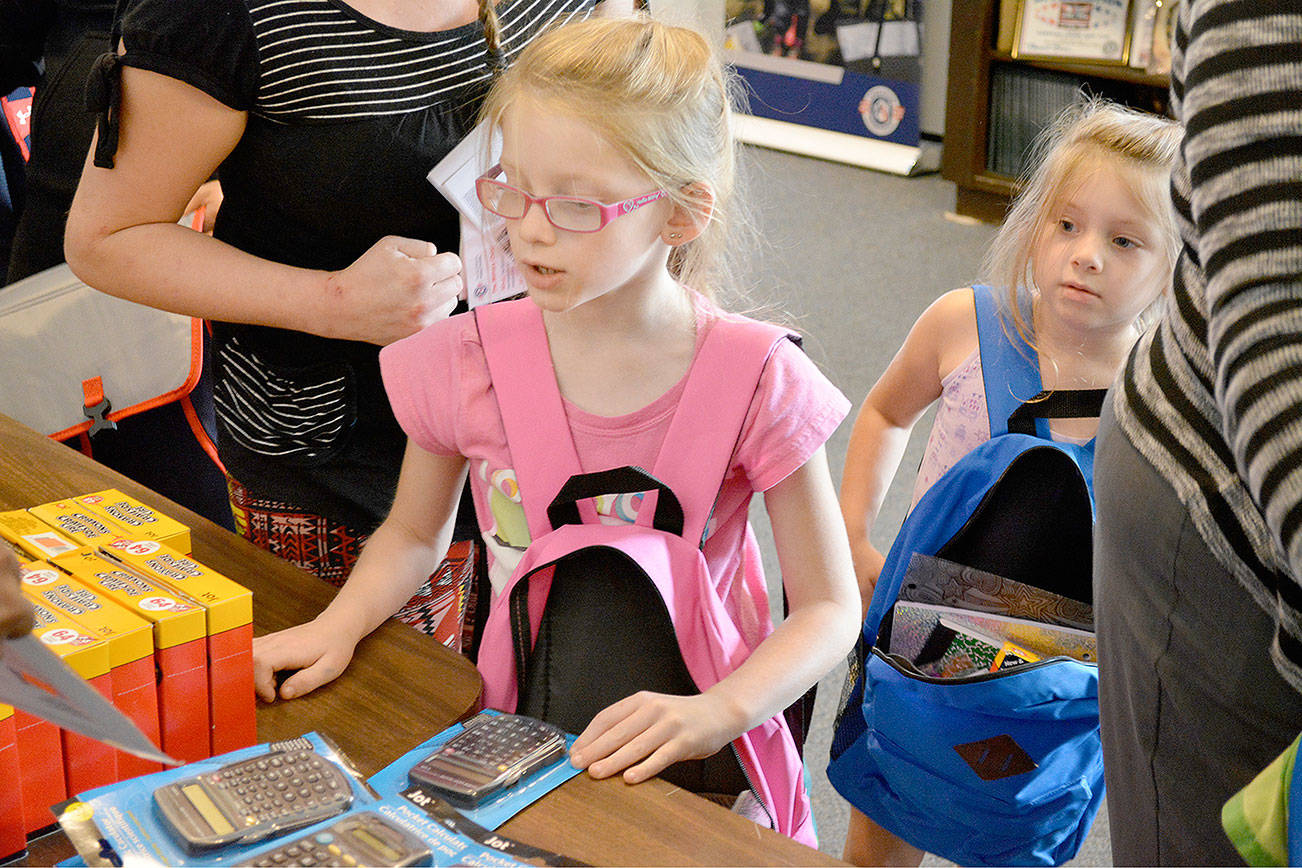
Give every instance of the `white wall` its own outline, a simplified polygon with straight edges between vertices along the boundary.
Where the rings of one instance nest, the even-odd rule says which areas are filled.
[[[924,33],[923,37],[921,91],[919,119],[922,132],[942,136],[944,131],[949,51],[951,0],[922,0]]]

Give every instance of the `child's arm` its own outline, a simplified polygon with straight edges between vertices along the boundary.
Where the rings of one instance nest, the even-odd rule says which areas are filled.
[[[284,700],[300,696],[334,679],[345,669],[358,642],[399,609],[439,565],[450,543],[453,521],[465,476],[466,461],[461,456],[435,456],[408,442],[394,503],[385,520],[367,541],[351,575],[329,606],[312,621],[253,640],[255,685],[258,695],[267,702],[276,699],[275,671],[287,669],[300,669],[280,686],[279,694]]]
[[[641,692],[616,703],[599,713],[576,741],[570,756],[573,763],[599,779],[626,769],[624,779],[632,784],[650,778],[677,761],[710,756],[736,737],[785,709],[847,654],[855,641],[860,623],[849,550],[837,516],[836,500],[824,450],[820,449],[803,466],[764,493],[791,613],[736,671],[699,696],[674,696]]]
[[[969,287],[946,293],[923,312],[906,337],[905,342],[867,395],[854,424],[844,466],[840,492],[840,508],[849,539],[861,598],[862,612],[866,613],[885,556],[871,543],[870,532],[906,447],[913,424],[942,393],[942,380],[968,356],[977,343],[973,292]]]

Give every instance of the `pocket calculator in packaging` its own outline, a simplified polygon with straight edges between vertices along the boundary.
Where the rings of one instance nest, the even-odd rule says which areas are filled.
[[[450,803],[459,807],[474,807],[488,797],[562,757],[566,750],[565,735],[556,727],[529,716],[481,713],[466,721],[463,730],[411,769],[408,776],[411,783],[426,786]]]
[[[168,829],[188,852],[195,853],[235,843],[247,843],[324,820],[345,811],[354,798],[347,775],[333,763],[317,755],[306,740],[289,749],[276,750],[225,765],[217,769],[161,786],[152,793],[155,804]]]
[[[396,868],[400,866],[428,865],[432,859],[432,852],[422,840],[374,812],[366,811],[347,815],[328,827],[284,843],[274,849],[237,864],[241,866],[375,866],[379,868]]]

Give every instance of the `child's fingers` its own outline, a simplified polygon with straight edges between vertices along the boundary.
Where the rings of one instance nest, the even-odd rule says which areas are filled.
[[[275,669],[269,664],[256,658],[254,658],[254,684],[257,697],[264,702],[274,701],[276,692],[274,677]]]
[[[642,762],[632,766],[625,771],[623,777],[626,782],[630,784],[640,783],[657,775],[675,763],[686,758],[674,747],[673,742],[666,742],[654,751]]]
[[[322,655],[315,663],[302,669],[284,681],[279,690],[280,697],[287,700],[302,696],[335,679],[342,673],[352,656],[328,653]]]
[[[644,701],[646,694],[640,693],[618,701],[597,714],[576,740],[571,750],[571,763],[578,768],[587,768],[593,763],[609,756],[654,723],[654,715],[645,715]]]
[[[612,776],[649,757],[665,747],[665,736],[659,731],[659,727],[654,726],[636,734],[621,744],[608,755],[590,764],[587,770],[592,777],[599,779]],[[654,775],[654,771],[638,780]],[[655,771],[664,768],[668,763],[666,762]]]
[[[268,702],[274,701],[276,697],[275,673],[282,668],[287,668],[284,658],[284,650],[278,633],[262,637],[256,637],[253,641],[253,670],[255,691],[259,699]]]

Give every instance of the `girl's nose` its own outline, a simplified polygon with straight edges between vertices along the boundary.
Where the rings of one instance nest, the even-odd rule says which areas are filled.
[[[1092,271],[1100,271],[1103,265],[1103,246],[1107,241],[1088,235],[1081,238],[1073,251],[1073,264],[1079,268]]]
[[[518,219],[518,231],[523,239],[537,243],[547,243],[553,240],[555,231],[545,213],[543,205],[537,202],[528,202],[524,215]]]

